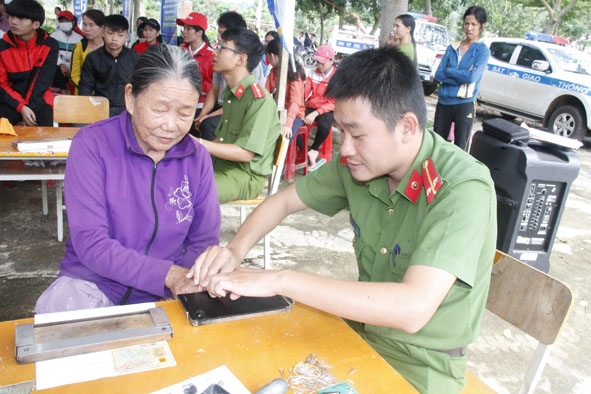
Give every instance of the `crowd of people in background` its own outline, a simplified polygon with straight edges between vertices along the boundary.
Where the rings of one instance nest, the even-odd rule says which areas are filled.
[[[11,75],[7,67],[8,98],[1,103],[12,121],[27,124],[51,124],[51,94],[101,95],[109,99],[111,116],[117,115],[125,110],[124,88],[140,55],[150,48],[163,43],[158,20],[141,16],[137,18],[133,29],[122,15],[105,16],[100,10],[87,10],[82,16],[82,30],[78,29],[77,18],[70,11],[55,7],[57,30],[48,37],[40,28],[44,19],[36,9],[34,0],[18,0],[12,7],[17,17],[33,17],[32,28],[13,37],[36,37],[37,43],[53,48],[57,42],[57,59],[53,74],[48,65],[56,54],[54,49],[44,54],[45,62],[25,71],[43,77],[30,79],[35,82],[21,91],[20,99],[10,84]],[[445,139],[455,127],[455,143],[464,148],[472,125],[474,98],[488,53],[486,48],[478,42],[487,17],[482,7],[471,7],[464,16],[466,37],[457,49],[450,46],[444,56],[436,76],[441,83],[434,128]],[[294,46],[312,49],[317,66],[307,71],[297,61],[295,70],[289,66],[286,110],[288,119],[282,126],[282,134],[290,139],[302,125],[315,126],[315,135],[311,146],[299,148],[308,150],[308,166],[312,171],[325,163],[324,158],[317,163],[319,148],[332,131],[334,102],[324,96],[324,91],[336,69],[334,49],[327,45],[317,46],[315,34],[301,31],[298,38],[294,34]],[[201,91],[190,133],[203,141],[213,141],[217,138],[216,131],[223,114],[224,100],[223,93],[227,85],[221,74],[213,71],[215,49],[226,29],[234,27],[246,27],[245,21],[234,12],[222,14],[217,21],[218,39],[212,44],[207,35],[209,25],[206,15],[193,11],[187,17],[177,19],[176,23],[182,30],[181,46],[191,53],[198,66],[201,76]],[[252,71],[258,84],[267,88],[272,96],[276,93],[277,79],[281,45],[277,31],[268,31],[264,37],[265,52]],[[402,14],[395,18],[386,44],[397,48],[417,66],[417,50],[414,36],[415,22],[411,14]],[[0,12],[0,35],[11,29],[5,12]],[[42,92],[30,103],[25,103],[27,92]],[[465,87],[469,90],[461,98],[457,90]],[[26,12],[20,10],[24,5],[32,7]],[[0,10],[4,11],[4,0],[0,0]],[[457,82],[462,78],[466,80],[462,83]]]
[[[278,91],[278,71],[284,51],[277,31],[268,31],[262,40],[238,13],[228,10],[216,19],[218,35],[213,46],[207,35],[210,23],[204,14],[194,11],[175,21],[182,30],[181,46],[164,44],[158,19],[137,17],[134,28],[124,16],[88,9],[82,16],[82,30],[77,32],[77,18],[69,11],[56,8],[57,31],[49,36],[42,28],[46,12],[36,0],[0,1],[0,114],[12,124],[53,126],[53,94],[107,97],[111,117],[82,128],[71,142],[65,184],[70,234],[58,279],[39,297],[36,312],[52,312],[151,301],[181,293],[207,290],[215,296],[280,294],[352,320],[350,324],[422,393],[459,392],[465,383],[466,346],[476,338],[484,305],[495,247],[496,225],[494,186],[485,167],[463,151],[474,118],[474,98],[490,52],[479,40],[487,20],[486,11],[477,5],[467,9],[463,17],[465,38],[456,46],[448,47],[435,76],[441,83],[433,131],[426,128],[426,107],[418,74],[414,18],[407,13],[396,17],[386,46],[352,54],[337,68],[334,47],[316,44],[315,35],[302,31],[293,44],[313,49],[316,67],[307,71],[297,62],[287,70],[286,119],[282,125],[274,97]],[[238,267],[249,248],[288,215],[308,207],[331,216],[346,208],[350,212],[360,274],[359,281],[345,281],[294,272],[256,272]],[[272,169],[276,142],[293,138],[302,126],[317,128],[312,143],[305,149],[311,174],[265,201],[245,223],[228,246],[220,249],[220,204],[259,196]],[[342,132],[342,145],[337,160],[319,159],[319,148],[333,131],[335,120]],[[457,147],[444,141],[454,123]]]

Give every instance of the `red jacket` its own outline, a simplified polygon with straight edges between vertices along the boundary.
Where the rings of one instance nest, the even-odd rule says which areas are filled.
[[[134,44],[132,47],[132,49],[140,54],[142,54],[150,47],[154,45],[158,45],[161,43],[158,41],[157,40],[155,44],[149,44],[149,43],[145,41]]]
[[[210,89],[212,84],[213,72],[213,57],[214,53],[213,49],[204,42],[201,48],[193,56],[197,63],[199,68],[202,79],[202,89],[200,98],[198,103],[203,103]],[[192,53],[189,44],[184,44],[183,47]]]
[[[19,112],[26,105],[36,113],[44,103],[53,106],[53,96],[50,89],[55,73],[59,48],[58,42],[52,38],[43,30],[39,28],[32,39],[26,42],[18,38],[10,31],[6,32],[0,43],[0,101],[5,103]]]
[[[327,87],[329,81],[336,71],[334,64],[329,73],[325,76],[316,69],[307,77],[305,84],[305,91],[304,96],[306,108],[311,108],[317,111],[319,115],[329,112],[333,112],[335,108],[335,102],[334,98],[329,98],[325,97],[325,94]]]
[[[292,127],[296,116],[298,116],[303,120],[305,116],[304,95],[304,81],[300,79],[287,82],[287,86],[285,100],[285,107],[287,111],[285,126]],[[269,74],[266,81],[265,88],[273,95],[277,85],[277,77],[278,77],[276,68],[273,68]]]

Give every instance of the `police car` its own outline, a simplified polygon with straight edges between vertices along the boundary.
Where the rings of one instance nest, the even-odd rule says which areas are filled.
[[[491,55],[480,85],[477,98],[480,104],[500,111],[503,117],[510,119],[518,117],[540,121],[544,127],[555,134],[581,140],[586,136],[591,126],[591,56],[567,46],[568,42],[552,35],[528,33],[526,39],[510,38],[494,38],[480,40],[488,45]]]

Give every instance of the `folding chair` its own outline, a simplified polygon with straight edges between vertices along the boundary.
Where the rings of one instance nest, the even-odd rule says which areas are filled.
[[[54,99],[53,114],[55,127],[62,123],[75,124],[89,124],[109,117],[109,102],[107,98],[99,96],[56,95]],[[65,205],[63,205],[63,181],[56,181],[57,228],[59,241],[63,241],[63,210],[65,210]],[[43,211],[47,215],[47,186],[46,181],[42,181],[42,189]]]
[[[278,138],[274,156],[274,161],[271,175],[268,179],[267,190],[257,197],[249,200],[238,200],[229,202],[225,204],[240,209],[240,224],[242,224],[246,218],[246,212],[247,208],[254,208],[264,201],[264,199],[276,193],[278,189],[283,170],[289,142],[285,137],[281,136]],[[263,240],[264,244],[264,269],[270,268],[270,243],[269,234],[265,235]]]
[[[532,337],[539,341],[522,383],[519,394],[531,394],[535,388],[554,344],[570,312],[573,301],[573,296],[569,287],[557,279],[502,252],[497,251],[493,268],[489,293],[486,308],[496,315]]]

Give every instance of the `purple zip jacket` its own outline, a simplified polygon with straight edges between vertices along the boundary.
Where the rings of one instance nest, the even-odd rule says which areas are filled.
[[[66,251],[60,267],[60,275],[81,279],[96,283],[99,289],[116,304],[148,302],[171,296],[171,292],[164,286],[165,278],[172,264],[190,268],[196,259],[208,246],[219,244],[221,215],[210,156],[206,149],[188,135],[169,150],[157,165],[143,153],[134,134],[129,113],[125,111],[119,115],[82,128],[73,139],[67,160],[65,180],[65,200],[67,205],[70,237],[66,244]]]

